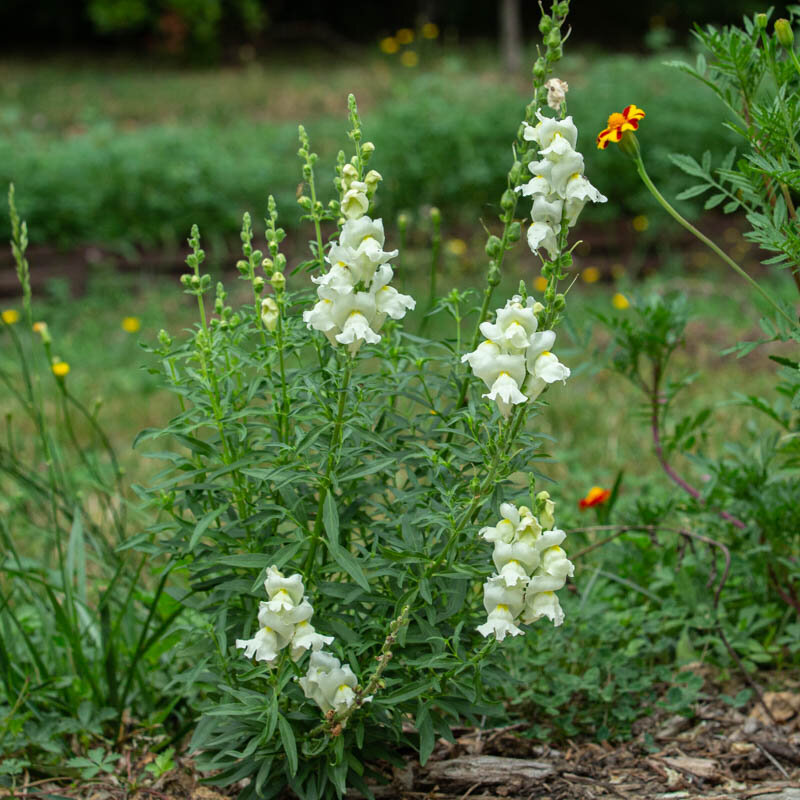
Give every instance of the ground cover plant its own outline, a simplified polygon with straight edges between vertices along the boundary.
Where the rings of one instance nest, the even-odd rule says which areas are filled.
[[[585,204],[605,204],[581,153],[603,121],[578,138],[561,80],[549,80],[561,54],[567,3],[556,3],[542,21],[543,52],[534,65],[534,93],[517,133],[495,219],[487,223],[485,286],[475,293],[458,270],[443,297],[441,213],[428,213],[432,245],[423,274],[407,274],[405,227],[394,240],[374,211],[392,186],[391,168],[350,98],[350,155],[339,154],[332,185],[303,128],[298,132],[302,186],[297,199],[310,240],[310,256],[287,260],[282,199],[268,201],[264,251],[256,245],[261,227],[245,215],[235,287],[208,274],[198,228],[192,230],[183,289],[191,307],[148,338],[149,365],[172,395],[150,389],[160,412],[136,441],[151,463],[128,490],[97,408],[90,410],[75,391],[92,385],[64,356],[57,302],[43,326],[31,303],[23,224],[11,213],[15,254],[24,292],[22,309],[3,312],[3,379],[24,420],[9,419],[2,463],[8,507],[2,581],[4,770],[12,784],[28,772],[108,779],[132,791],[173,768],[176,748],[186,746],[210,781],[252,797],[272,797],[288,786],[303,797],[331,796],[380,778],[410,749],[424,762],[454,723],[490,725],[522,717],[530,735],[550,741],[585,733],[601,739],[626,737],[642,711],[658,707],[688,715],[704,691],[702,678],[674,667],[701,660],[749,685],[727,699],[736,708],[761,701],[759,668],[796,666],[797,333],[795,284],[786,271],[738,295],[746,317],[755,296],[769,308],[761,326],[781,373],[759,372],[757,394],[718,394],[738,415],[711,425],[718,411],[676,367],[695,364],[680,348],[702,329],[687,327],[689,299],[651,287],[615,286],[614,313],[596,313],[599,290],[583,270],[583,298],[575,285],[574,225]],[[737,110],[736,81],[743,79],[753,117],[770,124],[739,126],[745,147],[713,173],[710,158],[675,160],[709,186],[730,192],[727,212],[745,204],[753,237],[793,270],[793,153],[796,70],[784,25],[759,17],[739,29],[700,33],[716,57],[696,66]],[[679,217],[650,181],[647,127],[655,113],[628,105],[599,137],[633,157],[629,174]],[[628,458],[611,468],[605,445],[590,444],[612,395],[620,408],[616,437],[630,439]],[[728,356],[732,385],[751,378],[759,351],[747,343]],[[627,391],[599,372],[604,340],[613,367],[632,383]],[[142,323],[128,308],[114,327],[128,335]],[[629,416],[641,391],[644,436]],[[602,386],[591,409],[580,387]],[[130,771],[150,749],[147,774]],[[137,387],[154,387],[152,375],[133,380]],[[588,332],[589,310],[602,328]],[[695,391],[690,410],[675,411]]]

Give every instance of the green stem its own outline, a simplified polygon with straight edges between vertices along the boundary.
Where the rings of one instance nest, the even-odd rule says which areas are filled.
[[[634,158],[638,174],[647,188],[663,208],[682,226],[708,247],[728,265],[742,277],[792,326],[797,324],[764,289],[721,249],[711,240],[702,233],[677,212],[658,190],[647,173],[640,155],[636,154]]]
[[[348,354],[338,398],[336,417],[329,447],[325,475],[320,488],[320,493],[311,544],[305,564],[304,571],[307,582],[311,581],[310,572],[314,567],[316,553],[322,532],[324,503],[330,486],[330,479],[339,454],[346,396],[352,372],[352,359]]]

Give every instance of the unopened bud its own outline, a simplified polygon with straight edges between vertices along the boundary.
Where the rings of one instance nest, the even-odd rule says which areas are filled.
[[[535,62],[532,70],[534,79],[541,80],[545,77],[547,70],[546,62],[544,58],[540,57]]]
[[[510,242],[515,242],[519,240],[521,236],[521,226],[518,221],[514,221],[510,226],[508,232],[508,238]]]
[[[169,335],[165,329],[161,329],[158,334],[158,339],[161,344],[166,348],[170,347],[172,343],[172,339]]]
[[[544,15],[541,19],[539,25],[539,30],[543,35],[547,35],[551,30],[553,26],[552,18],[548,15]]]
[[[544,42],[548,49],[552,49],[561,46],[561,33],[557,28],[553,28],[544,38]]]
[[[429,213],[430,217],[434,225],[438,227],[441,223],[442,216],[439,208],[435,206],[431,206]]]
[[[259,294],[263,291],[265,284],[264,278],[260,276],[256,276],[253,280],[253,288],[256,293]]]
[[[768,22],[768,17],[766,13],[758,13],[755,18],[756,24],[760,29],[766,29]]]
[[[274,271],[270,278],[270,281],[274,288],[279,292],[284,290],[286,283],[286,279],[284,274],[280,271]]]
[[[775,21],[774,29],[780,44],[787,49],[792,49],[794,37],[792,28],[788,20],[784,18],[781,18]]]
[[[265,272],[272,269],[273,265],[272,259],[266,257],[261,261],[261,266]]]
[[[502,242],[497,236],[491,235],[488,239],[485,248],[486,254],[491,258],[498,258],[502,252]]]
[[[565,297],[561,292],[555,295],[553,306],[556,311],[561,311],[565,308],[566,304]]]
[[[504,210],[508,211],[514,208],[516,203],[516,195],[512,190],[508,189],[502,195],[500,204],[503,209]]]
[[[236,262],[236,267],[240,274],[245,275],[249,273],[250,266],[248,261],[240,260]]]
[[[370,157],[375,150],[375,145],[370,141],[366,141],[361,146],[361,152],[362,158],[367,159]]]
[[[364,179],[370,193],[374,192],[377,187],[377,185],[382,179],[382,175],[378,171],[374,170],[370,170],[367,174]]]
[[[349,189],[350,183],[358,178],[358,172],[355,166],[350,163],[344,165],[342,172],[342,177],[345,189]]]
[[[409,216],[405,213],[399,213],[397,220],[397,225],[402,234],[407,229],[409,221]]]

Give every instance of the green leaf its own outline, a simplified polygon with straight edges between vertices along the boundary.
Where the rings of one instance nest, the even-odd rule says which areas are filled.
[[[280,713],[278,716],[278,727],[284,751],[286,755],[290,773],[293,777],[297,773],[298,765],[298,757],[295,737],[289,721]]]
[[[211,523],[215,521],[219,517],[229,508],[228,503],[215,509],[204,516],[196,525],[189,542],[187,549],[191,551],[206,531]]]
[[[709,210],[714,208],[722,203],[726,199],[726,195],[721,193],[713,195],[707,199],[704,205],[704,210]]]
[[[676,196],[676,199],[681,200],[689,199],[705,192],[713,187],[708,184],[699,184],[685,190]]]
[[[339,538],[339,520],[338,513],[334,497],[329,489],[326,494],[323,506],[323,521],[326,533],[331,541],[338,544]]]
[[[354,555],[344,548],[332,541],[326,539],[326,544],[329,552],[338,565],[363,589],[368,592],[370,591],[370,586],[365,574]]]
[[[419,710],[416,719],[416,725],[420,736],[419,755],[420,765],[424,766],[433,751],[435,743],[435,736],[433,724],[428,709],[424,704],[424,700],[420,699],[418,708]]]

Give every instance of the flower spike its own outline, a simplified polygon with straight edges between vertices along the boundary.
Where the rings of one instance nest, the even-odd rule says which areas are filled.
[[[598,149],[606,149],[609,142],[619,143],[622,139],[623,135],[626,131],[637,131],[639,120],[645,117],[645,111],[632,104],[626,107],[622,113],[616,112],[609,116],[607,124],[607,128],[600,132],[597,137],[597,145]]]

